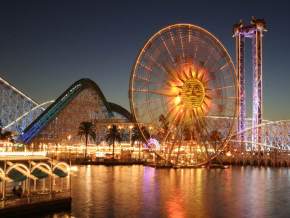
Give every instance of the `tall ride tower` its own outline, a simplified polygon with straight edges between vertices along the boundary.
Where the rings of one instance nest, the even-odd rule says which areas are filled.
[[[266,30],[266,22],[262,19],[257,19],[252,17],[250,25],[244,25],[242,21],[239,23],[234,25],[234,36],[236,40],[236,67],[239,86],[238,96],[239,100],[238,132],[243,132],[246,127],[246,108],[245,77],[245,39],[247,38],[251,39],[252,43],[252,60],[253,82],[253,90],[252,123],[252,144],[246,149],[256,149],[260,150],[260,143],[262,142],[261,135],[261,128],[257,127],[262,123],[262,102],[263,98],[262,93],[262,40],[263,34]],[[241,133],[238,140],[242,142],[241,144],[243,145],[246,137],[244,133]]]

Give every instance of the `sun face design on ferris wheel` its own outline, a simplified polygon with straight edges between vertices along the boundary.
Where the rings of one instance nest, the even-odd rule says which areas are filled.
[[[132,113],[139,125],[141,131],[145,136],[143,125],[151,126],[150,135],[159,140],[161,149],[158,154],[164,161],[177,164],[186,163],[193,165],[199,165],[205,163],[214,158],[221,152],[226,145],[234,125],[234,119],[236,115],[237,105],[237,82],[234,67],[230,57],[226,50],[216,37],[201,27],[189,24],[175,24],[162,29],[149,39],[138,55],[131,74],[129,96]],[[218,117],[221,119],[211,119],[211,117]]]
[[[171,115],[173,116],[180,111],[182,111],[184,116],[183,121],[189,121],[194,117],[198,118],[198,117],[206,115],[210,107],[212,95],[211,89],[208,86],[209,79],[207,78],[207,74],[206,70],[202,67],[196,67],[192,64],[181,64],[180,69],[175,71],[171,73],[168,79],[167,85],[170,90],[167,91],[169,95],[172,94],[172,99],[173,101],[168,104],[171,108],[170,111],[172,111]]]

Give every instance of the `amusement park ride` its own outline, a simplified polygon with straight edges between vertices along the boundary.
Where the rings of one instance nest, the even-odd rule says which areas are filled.
[[[229,55],[224,47],[218,39],[203,28],[189,24],[176,24],[165,28],[153,35],[147,42],[139,54],[132,71],[130,82],[130,95],[131,111],[137,122],[153,125],[151,136],[160,141],[163,149],[159,151],[155,151],[160,158],[171,164],[189,163],[195,165],[203,165],[218,155],[226,146],[235,127],[235,120],[237,108],[237,83],[234,66]],[[216,131],[222,127],[222,132]],[[218,120],[212,117],[219,117]]]
[[[290,130],[290,124],[289,120],[272,122],[262,119],[262,40],[263,34],[266,30],[266,25],[264,20],[252,18],[250,25],[244,25],[243,21],[234,26],[234,35],[236,42],[236,69],[227,50],[215,36],[201,27],[189,24],[178,24],[167,26],[156,33],[148,40],[140,51],[133,66],[130,79],[129,96],[131,112],[145,139],[149,141],[157,141],[161,146],[151,148],[161,162],[177,165],[184,165],[199,166],[207,163],[228,151],[228,147],[239,150],[241,155],[248,152],[269,152],[273,151],[288,152],[290,148],[289,134]],[[21,132],[30,123],[44,110],[44,104],[38,104],[1,78],[0,87],[2,100],[0,113],[4,129],[15,129]],[[253,95],[253,102],[252,119],[246,118],[245,65],[245,38],[251,39],[252,43]],[[144,128],[150,126],[150,136],[148,139],[148,129]],[[14,103],[16,109],[11,112],[11,108]]]
[[[262,124],[262,104],[263,100],[262,91],[262,42],[263,32],[267,31],[265,21],[261,19],[257,19],[253,17],[250,25],[244,25],[242,21],[234,26],[234,36],[236,40],[236,70],[238,79],[239,89],[238,93],[239,99],[238,132],[241,132],[239,140],[243,143],[246,139],[244,130],[246,129],[246,102],[245,79],[245,39],[248,38],[252,40],[252,51],[253,89],[253,93],[252,100],[253,98],[252,121],[252,127],[254,130],[252,133],[252,140],[251,149],[256,149],[261,150],[260,145],[262,141],[262,129],[258,126]]]

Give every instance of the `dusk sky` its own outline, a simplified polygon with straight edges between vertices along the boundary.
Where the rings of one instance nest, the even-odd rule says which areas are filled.
[[[263,39],[263,54],[264,118],[273,120],[290,119],[290,47],[289,43],[290,35],[290,1],[205,1],[156,1],[80,1],[66,0],[11,1],[1,1],[0,10],[0,75],[32,98],[39,102],[54,99],[58,96],[75,81],[81,78],[89,78],[95,81],[100,87],[108,100],[129,108],[128,91],[128,86],[131,69],[139,50],[150,36],[161,28],[173,23],[190,23],[199,25],[208,30],[218,37],[228,50],[235,62],[234,43],[232,36],[232,25],[242,19],[247,23],[252,15],[266,19],[268,30]],[[251,95],[251,82],[252,74],[247,67],[247,95]],[[247,58],[251,56],[248,50]]]

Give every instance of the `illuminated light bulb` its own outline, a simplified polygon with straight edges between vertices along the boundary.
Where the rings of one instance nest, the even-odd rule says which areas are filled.
[[[231,156],[232,156],[231,152],[229,150],[226,154],[226,156],[230,157]]]
[[[175,105],[179,105],[181,101],[181,97],[180,96],[176,96],[174,100],[175,104]]]

